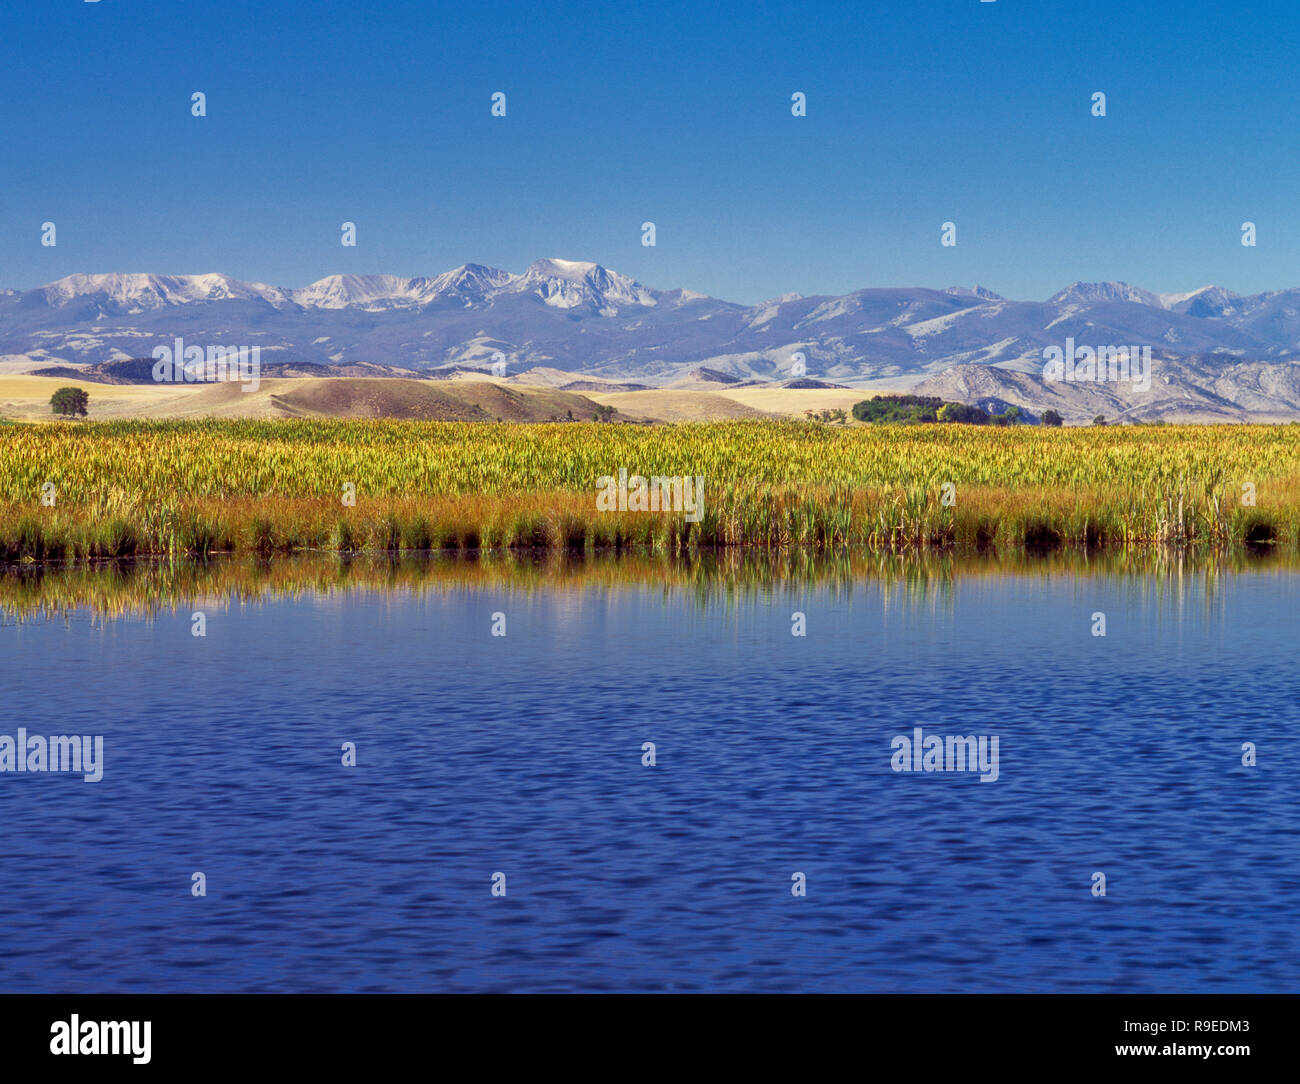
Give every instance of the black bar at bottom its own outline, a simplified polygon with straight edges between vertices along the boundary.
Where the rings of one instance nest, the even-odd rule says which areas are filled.
[[[399,1069],[412,1063],[451,1068],[448,1058],[467,1058],[488,1075],[510,1068],[581,1067],[618,1077],[627,1069],[678,1071],[759,1061],[769,1071],[786,1064],[817,1074],[831,1056],[850,1055],[856,1067],[897,1064],[928,1068],[1038,1069],[1075,1063],[1085,1071],[1122,1062],[1177,1065],[1181,1073],[1198,1062],[1219,1073],[1286,1064],[1295,1057],[1298,998],[1290,995],[866,996],[645,996],[83,995],[0,995],[0,1043],[6,1069],[99,1071],[108,1067],[162,1073],[260,1068],[345,1072],[351,1069]]]

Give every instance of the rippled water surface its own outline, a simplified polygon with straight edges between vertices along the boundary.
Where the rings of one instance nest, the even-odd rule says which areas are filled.
[[[145,991],[743,990],[874,991],[1297,990],[1300,986],[1300,574],[1248,571],[1213,577],[997,574],[902,590],[883,581],[700,593],[649,584],[311,592],[244,605],[202,601],[147,616],[8,619],[0,629],[1,733],[103,734],[106,774],[96,785],[68,775],[0,774],[0,990]],[[999,736],[999,778],[891,770],[891,738],[925,732]],[[191,610],[206,611],[206,637],[191,636]],[[340,764],[342,743],[356,742],[358,766]],[[190,895],[194,871],[207,875],[207,897]],[[1256,743],[1258,765],[1242,766],[1242,743]],[[806,874],[807,897],[791,895],[792,873]],[[806,614],[807,636],[791,636],[793,612]],[[491,895],[493,873],[506,873],[507,896]],[[493,613],[505,614],[507,636],[491,636]],[[1107,636],[1092,636],[1093,613],[1105,613]],[[642,766],[644,742],[656,743],[657,765]],[[1094,872],[1106,874],[1106,897],[1091,894]]]

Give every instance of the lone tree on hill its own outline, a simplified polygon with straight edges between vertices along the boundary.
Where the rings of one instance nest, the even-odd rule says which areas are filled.
[[[54,392],[51,398],[52,413],[58,414],[65,417],[86,416],[89,397],[86,391],[72,387],[62,387]]]

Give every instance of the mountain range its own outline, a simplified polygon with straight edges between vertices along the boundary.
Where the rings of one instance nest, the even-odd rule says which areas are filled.
[[[592,262],[543,258],[518,274],[471,263],[432,277],[334,275],[298,289],[237,280],[227,275],[75,274],[32,290],[0,290],[0,355],[48,363],[94,363],[150,356],[154,347],[181,337],[188,343],[260,347],[263,364],[376,365],[431,374],[487,367],[503,357],[511,376],[540,366],[589,377],[665,386],[702,366],[738,379],[777,380],[800,375],[856,386],[887,378],[920,381],[958,366],[992,366],[1015,373],[1040,373],[1044,349],[1072,338],[1079,344],[1152,346],[1162,357],[1184,359],[1192,369],[1300,362],[1300,288],[1243,296],[1213,285],[1187,293],[1156,293],[1120,282],[1075,283],[1044,301],[1011,300],[981,287],[863,289],[840,296],[785,295],[756,305],[737,304],[684,289],[658,290]],[[801,352],[806,372],[791,369]]]

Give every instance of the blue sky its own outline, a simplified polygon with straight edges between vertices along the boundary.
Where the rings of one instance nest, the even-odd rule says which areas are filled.
[[[9,0],[0,11],[0,285],[26,289],[76,271],[226,272],[241,278],[298,287],[332,272],[431,274],[470,261],[517,271],[542,255],[595,260],[660,288],[682,286],[745,303],[787,292],[840,293],[867,286],[981,284],[1013,297],[1042,298],[1074,280],[1120,279],[1163,292],[1216,283],[1244,293],[1300,285],[1300,4],[1282,3],[922,0],[886,3],[564,3],[318,2]],[[357,223],[358,247],[340,246],[339,224]],[[957,247],[940,247],[940,225],[957,223]],[[1240,245],[1244,220],[1258,224],[1258,247]],[[190,116],[192,92],[207,94],[208,117]],[[57,247],[39,245],[43,221],[57,223]],[[1106,118],[1090,115],[1092,92],[1108,94]],[[494,91],[507,93],[507,117],[489,115]],[[807,94],[808,116],[791,117],[792,92]],[[657,246],[641,246],[641,222],[656,223]]]

